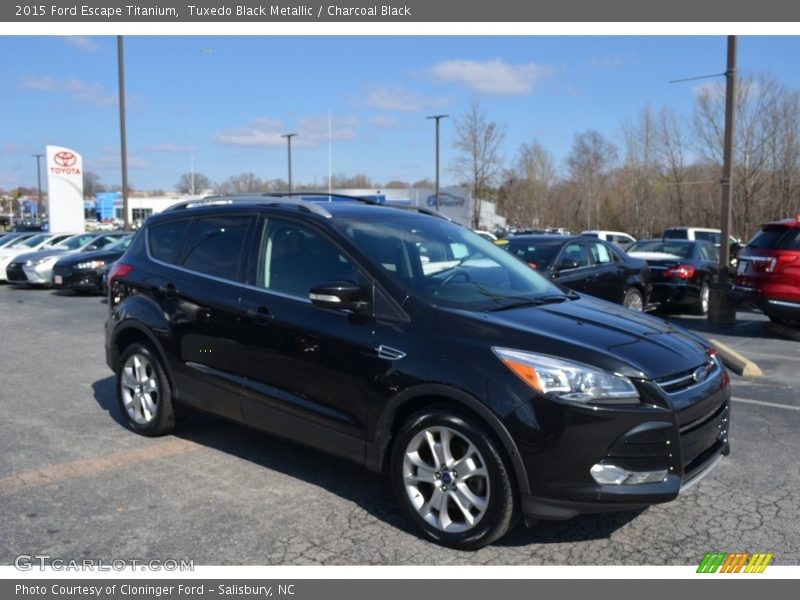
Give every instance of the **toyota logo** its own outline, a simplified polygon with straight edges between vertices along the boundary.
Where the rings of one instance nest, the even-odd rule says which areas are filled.
[[[73,166],[77,162],[77,158],[75,154],[71,152],[67,151],[62,151],[54,154],[54,162],[58,165],[62,167],[69,167]]]

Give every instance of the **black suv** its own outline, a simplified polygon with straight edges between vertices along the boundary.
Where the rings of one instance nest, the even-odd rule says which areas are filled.
[[[630,509],[671,500],[728,452],[729,377],[718,356],[704,340],[661,320],[561,288],[482,237],[424,209],[403,209],[326,196],[225,197],[183,204],[150,218],[109,274],[109,316],[106,326],[106,361],[116,373],[119,401],[130,428],[147,436],[171,432],[181,406],[204,410],[389,473],[401,509],[428,539],[456,548],[475,549],[500,538],[522,515],[529,524],[539,518],[562,519],[583,513]]]

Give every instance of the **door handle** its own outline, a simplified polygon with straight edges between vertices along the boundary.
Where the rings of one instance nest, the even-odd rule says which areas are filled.
[[[177,297],[178,293],[176,286],[172,283],[166,283],[158,286],[158,290],[165,298],[169,299],[173,299]]]
[[[255,320],[257,324],[262,325],[268,325],[270,318],[269,310],[265,306],[260,306],[254,309],[250,308],[245,311],[246,316],[251,318]]]

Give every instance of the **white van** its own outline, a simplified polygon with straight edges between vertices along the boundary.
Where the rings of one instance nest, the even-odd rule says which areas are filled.
[[[580,236],[592,237],[600,239],[616,245],[624,250],[636,241],[635,238],[623,232],[600,230],[587,230],[581,232]]]

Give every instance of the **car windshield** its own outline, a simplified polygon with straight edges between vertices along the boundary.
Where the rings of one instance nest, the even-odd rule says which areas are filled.
[[[420,218],[417,214],[377,221],[337,219],[335,225],[380,268],[411,295],[422,298],[436,305],[473,311],[493,310],[566,298],[559,288],[495,245],[467,229],[439,218]]]
[[[642,241],[637,242],[628,248],[627,253],[632,255],[639,254],[652,253],[670,255],[679,258],[690,258],[693,253],[694,244],[690,242],[684,243],[680,243],[658,240]]]
[[[7,247],[15,245],[25,239],[31,236],[21,236],[13,234],[9,234],[0,239],[0,247]]]
[[[13,247],[28,248],[33,248],[41,244],[51,237],[50,235],[36,235],[26,239],[18,243],[13,245]]]
[[[564,244],[563,240],[512,240],[503,248],[512,255],[517,257],[530,266],[543,271],[550,264],[557,253],[560,247]]]
[[[129,235],[123,237],[118,240],[111,243],[104,248],[104,250],[127,250],[131,243],[133,235]]]
[[[76,250],[88,244],[98,236],[87,234],[78,234],[63,241],[53,248],[57,249],[61,249]]]

